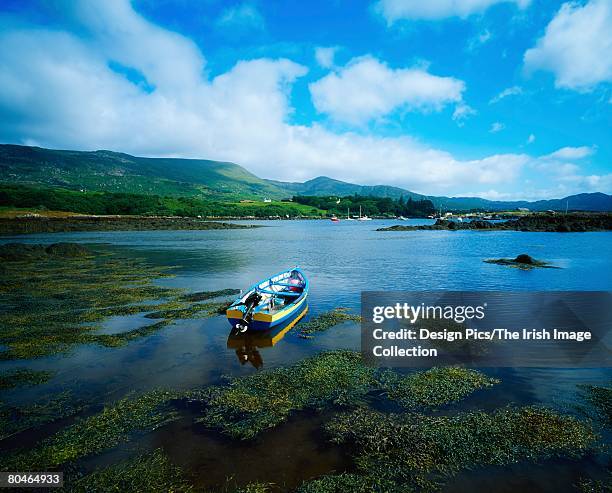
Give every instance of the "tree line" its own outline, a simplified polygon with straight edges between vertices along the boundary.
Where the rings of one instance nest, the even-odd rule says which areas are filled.
[[[330,213],[345,217],[349,210],[351,215],[357,215],[361,206],[362,214],[370,216],[391,216],[424,217],[435,213],[435,207],[430,199],[414,200],[410,195],[407,200],[402,196],[397,200],[386,197],[363,196],[355,194],[355,195],[342,197],[298,196],[293,197],[294,202],[326,210]]]

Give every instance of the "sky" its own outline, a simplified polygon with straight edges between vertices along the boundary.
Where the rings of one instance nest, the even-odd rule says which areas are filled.
[[[142,156],[202,158],[236,162],[260,177],[299,182],[322,175],[361,184],[388,184],[430,195],[477,196],[498,200],[555,198],[582,192],[612,192],[612,0],[561,2],[542,0],[291,0],[281,1],[93,0],[1,0],[0,5],[0,142],[79,150],[108,149]]]

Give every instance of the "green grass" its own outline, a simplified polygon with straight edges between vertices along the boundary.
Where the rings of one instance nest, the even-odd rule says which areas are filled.
[[[262,208],[278,207],[291,210],[296,211],[300,214],[307,216],[318,216],[327,214],[326,210],[307,205],[294,202],[273,201],[269,203],[257,200],[250,202],[233,202],[233,205],[243,208],[253,207]]]

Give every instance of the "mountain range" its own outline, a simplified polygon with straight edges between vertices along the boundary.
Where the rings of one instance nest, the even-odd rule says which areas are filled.
[[[303,182],[285,182],[262,179],[235,163],[196,159],[162,158],[144,158],[106,150],[90,151],[55,150],[29,146],[0,144],[0,182],[65,188],[76,190],[140,193],[167,196],[185,196],[223,200],[252,199],[265,198],[280,199],[296,195],[343,196],[356,194],[395,198],[430,199],[437,208],[457,210],[481,209],[492,210],[507,210],[522,207],[532,210],[575,210],[612,211],[612,196],[602,193],[584,193],[558,199],[534,201],[493,201],[477,197],[450,197],[422,195],[402,188],[383,185],[368,186],[349,183],[322,176]]]

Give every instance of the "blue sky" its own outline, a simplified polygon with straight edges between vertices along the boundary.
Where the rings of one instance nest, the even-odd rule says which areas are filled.
[[[426,194],[473,195],[503,199],[559,197],[582,191],[612,192],[612,4],[607,0],[593,0],[568,3],[542,0],[429,0],[238,2],[170,0],[115,0],[103,3],[91,0],[30,2],[5,0],[0,9],[0,142],[90,150],[104,148],[140,155],[195,157],[234,161],[263,177],[299,181],[322,175],[364,184],[393,184]]]

